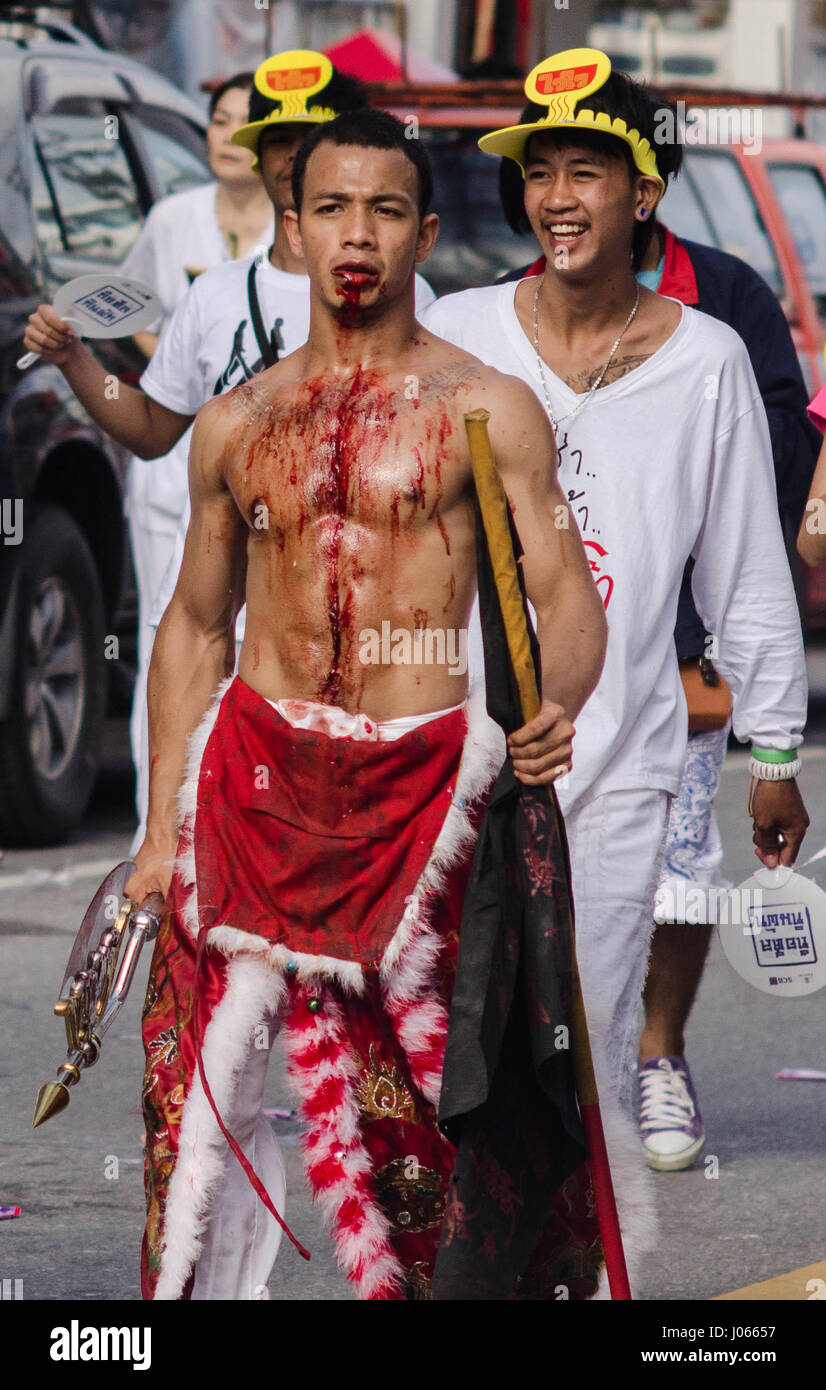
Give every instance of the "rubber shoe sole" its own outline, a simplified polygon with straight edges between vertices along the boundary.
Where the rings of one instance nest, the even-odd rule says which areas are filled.
[[[660,1155],[653,1153],[643,1143],[643,1149],[647,1165],[653,1170],[662,1172],[681,1171],[691,1166],[700,1153],[705,1142],[704,1134],[686,1149],[670,1155]]]

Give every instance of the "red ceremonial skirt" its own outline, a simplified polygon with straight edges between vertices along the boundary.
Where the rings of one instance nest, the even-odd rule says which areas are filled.
[[[143,1297],[181,1298],[190,1293],[205,1215],[216,1198],[227,1153],[215,1115],[204,1103],[204,1080],[219,1112],[228,1107],[250,1034],[265,1016],[277,1015],[286,1034],[289,1077],[300,1099],[306,1176],[331,1223],[340,1263],[363,1299],[427,1298],[455,1152],[435,1123],[462,904],[485,797],[502,756],[499,733],[483,715],[479,734],[468,734],[465,708],[433,720],[391,742],[365,742],[292,727],[258,694],[236,677],[221,694],[194,739],[189,780],[182,793],[183,831],[164,921],[155,946],[144,1017],[147,1224],[142,1263]],[[252,984],[239,989],[240,969],[256,972]]]

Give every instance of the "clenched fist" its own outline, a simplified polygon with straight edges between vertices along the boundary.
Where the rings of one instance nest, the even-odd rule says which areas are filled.
[[[141,905],[150,893],[160,893],[165,900],[168,893],[172,877],[176,852],[176,845],[159,847],[147,837],[134,857],[135,871],[125,885],[124,894]]]
[[[540,786],[550,784],[570,770],[575,729],[561,706],[545,699],[536,716],[509,737],[507,746],[517,778],[526,785]]]
[[[787,866],[795,862],[809,823],[809,818],[795,779],[777,781],[756,780],[751,803],[754,830],[753,837],[757,856],[767,868],[773,869],[780,865]]]

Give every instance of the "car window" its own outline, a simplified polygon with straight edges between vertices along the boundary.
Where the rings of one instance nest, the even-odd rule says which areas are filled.
[[[214,178],[207,163],[205,138],[180,115],[147,105],[133,105],[129,107],[131,120],[136,123],[155,177],[158,197],[168,196],[202,184]]]
[[[112,104],[127,99],[128,89],[115,73],[99,61],[89,62],[69,54],[66,58],[34,57],[26,61],[23,70],[26,113],[28,117],[41,116],[64,108],[65,104],[73,99],[82,98],[106,103],[108,110],[113,110]]]
[[[679,237],[710,246],[718,246],[717,237],[699,191],[685,163],[680,173],[669,185],[657,214],[671,231]]]
[[[770,239],[764,225],[757,205],[734,155],[724,152],[703,152],[693,151],[686,154],[686,166],[691,173],[713,226],[718,244],[722,249],[743,259],[765,279],[779,297],[784,291],[781,271]]]
[[[421,270],[438,295],[490,284],[503,272],[524,266],[535,260],[538,250],[532,237],[517,237],[506,224],[499,197],[498,162],[477,149],[478,131],[440,129],[423,131],[433,169],[434,185],[433,208],[440,216],[440,230],[434,250]]]
[[[38,235],[46,255],[64,252],[98,262],[120,263],[135,240],[142,222],[142,209],[133,174],[111,113],[102,102],[66,97],[49,114],[31,116],[30,126],[35,146],[36,164],[32,192]]]
[[[819,170],[811,165],[770,163],[768,167],[770,178],[785,216],[819,313],[822,317],[826,317],[826,188]]]

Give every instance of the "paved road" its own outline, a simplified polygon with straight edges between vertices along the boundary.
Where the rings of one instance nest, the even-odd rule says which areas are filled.
[[[70,944],[92,890],[108,868],[127,854],[132,826],[128,765],[114,760],[84,825],[67,848],[7,853],[0,867],[0,926],[4,966],[0,983],[0,1099],[4,1121],[0,1155],[0,1204],[20,1203],[22,1218],[0,1224],[0,1277],[21,1280],[27,1301],[69,1298],[131,1300],[139,1298],[138,1255],[142,1226],[139,1014],[147,961],[126,1008],[106,1041],[104,1060],[80,1084],[67,1111],[34,1133],[30,1127],[35,1092],[62,1060],[62,1028],[51,1013]],[[688,1051],[706,1122],[707,1153],[719,1159],[719,1177],[709,1178],[702,1162],[689,1172],[654,1176],[663,1235],[638,1293],[645,1299],[703,1299],[826,1258],[826,1225],[821,1194],[826,1085],[774,1080],[782,1066],[826,1067],[822,1022],[823,996],[784,1001],[759,994],[732,972],[715,941],[690,1029]],[[309,1267],[285,1241],[270,1284],[271,1298],[341,1300],[353,1297],[335,1266],[328,1239],[303,1187],[296,1123],[274,1120],[287,1159],[289,1219],[296,1236],[314,1252]],[[811,817],[807,854],[826,844],[826,650],[810,656],[813,724],[801,786]],[[727,759],[717,805],[726,852],[726,872],[735,883],[749,875],[755,863],[745,814],[746,754],[736,750]],[[280,1056],[270,1070],[266,1105],[289,1108]],[[826,860],[811,870],[826,888]]]

